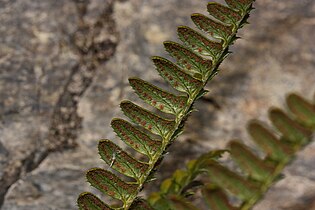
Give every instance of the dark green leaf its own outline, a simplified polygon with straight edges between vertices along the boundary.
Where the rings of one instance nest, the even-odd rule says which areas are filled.
[[[304,99],[300,96],[296,94],[290,94],[287,98],[287,103],[290,110],[295,116],[297,119],[306,125],[312,128],[315,128],[315,105],[314,107],[311,103]]]
[[[81,193],[77,201],[80,210],[114,210],[111,208],[100,200],[99,198],[92,194],[87,192],[83,193]]]
[[[138,78],[130,78],[129,81],[130,84],[139,96],[143,100],[150,105],[155,107],[163,112],[172,114],[176,115],[180,112],[181,112],[187,101],[187,97],[185,96],[178,96],[174,94],[165,91],[145,81]]]
[[[206,202],[207,206],[212,210],[237,210],[237,208],[229,204],[229,202],[228,198],[221,189],[215,188],[209,186],[205,186],[202,191],[203,197]]]
[[[155,210],[176,210],[171,206],[171,202],[163,196],[162,196],[158,193],[153,193],[149,196],[148,200],[151,205],[152,206],[153,206]]]
[[[180,186],[183,184],[181,183],[185,183],[187,179],[188,175],[187,171],[177,169],[174,173],[172,179],[173,177],[174,182]]]
[[[169,82],[172,86],[173,87],[178,90],[186,93],[191,96],[191,95],[196,94],[200,87],[204,86],[203,85],[201,81],[194,78],[188,74],[186,73],[180,68],[176,65],[166,59],[165,59],[161,57],[153,57],[152,59],[154,63],[157,68],[157,70],[164,79]]]
[[[187,172],[182,170],[176,170],[172,177],[168,179],[166,179],[162,182],[161,187],[160,189],[161,193],[165,194],[176,193],[180,193],[180,191],[184,186],[186,183],[188,176],[189,176]]]
[[[104,193],[112,197],[120,200],[124,202],[131,196],[133,196],[136,191],[137,193],[137,185],[133,184],[129,184],[123,181],[115,175],[110,172],[103,169],[98,168],[94,168],[89,170],[86,175],[88,181],[91,185],[99,190]]]
[[[210,15],[216,18],[222,22],[228,24],[236,25],[238,21],[240,21],[242,17],[241,16],[240,14],[228,7],[224,6],[221,4],[214,2],[209,2],[207,6],[208,11]]]
[[[207,60],[200,56],[196,54],[192,51],[177,43],[173,42],[164,42],[164,44],[166,51],[170,53],[170,55],[177,59],[177,63],[184,69],[195,74],[201,74],[203,79],[207,78],[207,74],[211,73],[212,64],[211,60]]]
[[[172,192],[174,192],[176,185],[175,181],[174,183],[173,180],[170,178],[166,179],[162,182],[160,189],[160,192],[163,194],[168,194]]]
[[[194,51],[202,55],[207,56],[211,56],[214,61],[222,51],[223,50],[222,45],[222,43],[212,41],[190,28],[185,26],[181,26],[179,27],[178,28],[178,35],[181,41],[191,48]]]
[[[192,160],[188,162],[187,167],[188,171],[192,174],[193,178],[195,177],[202,172],[204,172],[204,168],[205,170],[207,166],[207,162],[210,160],[216,160],[220,158],[226,152],[228,152],[228,150],[214,150],[212,151],[211,151],[202,155],[196,159]]]
[[[137,201],[136,199],[130,207],[130,210],[154,210],[150,205],[150,204],[145,201],[146,200],[141,199],[137,199]]]
[[[229,37],[232,33],[232,26],[222,25],[224,24],[215,21],[201,14],[193,14],[191,17],[193,21],[199,29],[205,32],[211,36],[215,38],[223,40],[226,44]]]
[[[249,9],[251,5],[254,1],[255,0],[225,0],[228,6],[230,6],[232,9],[240,11],[242,13],[243,13]]]
[[[282,133],[285,138],[286,139],[291,142],[300,144],[301,143],[303,144],[309,141],[311,133],[304,129],[286,115],[282,110],[278,109],[272,109],[269,113],[269,117],[275,127]]]
[[[234,141],[232,141],[231,143],[230,141],[231,154],[232,158],[237,162],[241,169],[247,173],[248,174],[254,179],[262,182],[266,180],[271,174],[273,170],[272,168],[271,168],[265,163],[250,151],[250,149],[246,146],[238,142]]]
[[[216,183],[215,184],[231,193],[235,196],[244,201],[248,201],[249,200],[254,196],[255,196],[259,193],[257,187],[252,184],[249,180],[245,180],[245,179],[219,164],[213,161],[208,161],[208,165],[207,166],[208,170],[208,174],[210,177],[212,182]]]
[[[164,137],[168,135],[174,129],[175,123],[174,121],[165,119],[158,116],[147,110],[146,110],[139,106],[129,101],[123,101],[120,106],[125,115],[131,119],[134,122],[142,126],[153,133],[162,136],[160,137]]]
[[[167,198],[169,199],[176,210],[198,210],[198,208],[197,208],[187,200],[184,199],[184,198],[174,195],[172,195]]]
[[[113,119],[111,123],[112,126],[114,130],[121,139],[128,145],[137,151],[143,154],[148,156],[151,159],[156,152],[160,149],[161,145],[161,143],[159,140],[155,140],[151,139],[148,135],[136,128],[130,123],[124,120],[120,119]]]
[[[185,196],[193,194],[191,192],[193,191],[190,189],[195,188],[197,188],[202,186],[205,184],[201,181],[196,180],[189,182],[187,185],[182,188],[181,194]]]
[[[249,123],[248,127],[248,131],[251,136],[253,141],[267,154],[267,156],[273,160],[280,162],[285,161],[287,161],[293,153],[293,151],[289,146],[278,140],[276,136],[271,133],[263,124],[257,121],[253,121]]]
[[[112,168],[121,173],[125,175],[136,179],[137,181],[146,172],[148,168],[148,164],[139,161],[135,159],[125,152],[110,140],[100,140],[98,147],[99,153],[102,159]]]

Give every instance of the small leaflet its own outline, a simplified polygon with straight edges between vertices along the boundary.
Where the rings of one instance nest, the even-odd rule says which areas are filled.
[[[191,203],[187,200],[186,199],[176,195],[171,195],[169,196],[168,197],[168,198],[174,208],[174,209],[179,210],[198,210],[198,208],[196,207]]]
[[[130,78],[129,81],[130,84],[140,98],[150,105],[153,106],[163,112],[168,113],[175,115],[176,115],[182,111],[185,106],[187,101],[187,97],[186,96],[178,95],[173,94],[163,90],[151,84],[150,83],[138,78]]]
[[[138,191],[137,190],[137,186],[139,185],[133,184],[129,184],[123,181],[115,175],[112,173],[106,170],[99,168],[93,168],[88,171],[86,175],[88,181],[91,185],[99,190],[105,194],[106,194],[112,197],[120,200],[124,202],[131,196]]]
[[[139,199],[136,199],[130,207],[130,210],[154,210],[146,200],[138,198]]]
[[[300,122],[307,126],[311,128],[315,128],[315,106],[300,96],[296,94],[290,94],[286,99],[288,106],[288,107],[290,110]]]
[[[269,117],[272,123],[283,135],[285,139],[293,143],[303,144],[309,141],[310,140],[311,132],[308,131],[304,129],[294,121],[285,114],[282,110],[278,109],[274,108],[276,109],[272,109],[269,113]]]
[[[235,141],[232,141],[230,144],[231,151],[230,152],[233,159],[234,160],[235,160],[242,170],[249,174],[252,179],[262,182],[266,180],[271,174],[273,168],[269,168],[266,163],[265,163],[250,151],[250,149],[246,146],[245,145]]]
[[[78,206],[80,210],[92,210],[90,209],[97,210],[114,210],[111,208],[100,200],[100,199],[91,193],[87,192],[84,193],[80,194],[80,195],[77,202],[78,202]]]
[[[205,80],[207,75],[211,72],[212,66],[212,61],[204,58],[198,55],[192,51],[181,45],[177,43],[173,42],[164,42],[164,44],[166,51],[170,53],[171,56],[177,59],[177,63],[184,69],[191,73],[192,74],[201,74],[203,79],[204,80]]]
[[[181,26],[179,27],[178,28],[178,34],[179,38],[181,41],[195,52],[202,55],[207,56],[211,56],[212,60],[216,60],[222,52],[223,51],[222,44],[222,43],[210,40],[204,36],[190,28],[185,26]]]
[[[108,140],[100,140],[98,147],[99,153],[102,159],[112,168],[121,173],[125,175],[133,178],[137,180],[146,172],[148,168],[148,164],[141,162],[140,162],[132,157],[115,144],[112,141]]]
[[[211,186],[205,186],[204,188],[203,186],[202,193],[203,197],[208,207],[212,210],[236,210],[239,209],[235,207],[230,204],[228,198],[222,190],[218,188],[215,188]]]
[[[196,26],[201,30],[208,34],[214,38],[220,39],[227,43],[228,39],[232,33],[233,26],[223,25],[223,24],[213,20],[209,18],[204,15],[200,14],[193,14],[191,17]]]
[[[210,15],[214,17],[220,21],[226,24],[235,26],[237,23],[237,22],[241,20],[241,15],[234,10],[233,10],[230,8],[216,2],[209,2],[207,6],[207,9]]]
[[[240,14],[242,14],[249,9],[251,5],[254,1],[255,0],[225,0],[227,4],[230,8],[240,12]]]
[[[259,121],[251,121],[249,124],[247,129],[252,139],[266,154],[269,158],[278,162],[280,162],[288,160],[293,153],[294,152],[288,145],[281,141]]]
[[[204,85],[201,81],[194,78],[182,70],[176,65],[164,58],[155,56],[157,57],[152,58],[153,61],[157,69],[157,70],[164,79],[169,82],[172,86],[173,87],[179,91],[187,93],[190,96],[199,92],[199,89]]]
[[[134,123],[136,123],[145,128],[151,132],[160,136],[164,138],[165,137],[171,132],[173,131],[175,125],[175,121],[171,120],[168,120],[156,115],[149,111],[129,101],[122,101],[120,105],[122,110],[127,117],[131,119]]]
[[[152,159],[153,155],[157,153],[159,150],[161,146],[161,142],[160,141],[151,139],[148,135],[138,129],[130,123],[122,119],[113,119],[111,123],[111,125],[118,136],[128,145],[137,151],[147,156],[151,159]]]
[[[244,201],[248,201],[249,200],[254,196],[258,194],[259,192],[256,186],[253,185],[253,183],[236,174],[223,166],[210,160],[208,166],[207,164],[208,174],[213,182],[220,187],[228,191],[235,196]]]

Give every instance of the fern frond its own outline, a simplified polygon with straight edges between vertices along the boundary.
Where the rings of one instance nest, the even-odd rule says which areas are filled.
[[[224,150],[212,151],[212,154],[218,154],[218,156],[210,156],[211,152],[195,160],[191,161],[187,164],[186,170],[177,170],[171,178],[167,179],[162,183],[160,191],[151,195],[148,200],[155,209],[160,209],[159,206],[163,201],[164,206],[169,205],[166,209],[173,210],[172,203],[170,197],[175,195],[184,201],[188,195],[194,193],[194,191],[187,192],[185,189],[191,189],[193,186],[201,188],[202,194],[206,205],[212,210],[247,210],[252,208],[254,204],[260,200],[273,183],[278,181],[284,167],[292,160],[298,151],[312,140],[312,137],[315,133],[315,128],[312,123],[315,115],[315,101],[313,104],[300,96],[296,94],[289,94],[286,99],[288,108],[290,112],[288,114],[280,109],[272,108],[269,112],[269,118],[273,125],[278,131],[271,132],[264,124],[255,120],[249,122],[248,131],[253,140],[264,154],[263,158],[259,157],[253,153],[251,149],[239,141],[232,140],[228,146],[231,159],[236,162],[242,174],[229,169],[217,160]],[[197,180],[195,171],[199,171],[198,175],[203,172],[208,179]],[[237,198],[240,204],[238,205],[229,202],[231,196]],[[174,208],[180,210],[186,208]]]
[[[122,175],[130,177],[135,181],[128,182],[110,172],[103,169],[92,169],[87,174],[87,179],[93,186],[109,196],[122,201],[123,205],[117,208],[109,207],[115,209],[130,209],[138,200],[137,195],[145,183],[156,169],[168,147],[181,132],[188,115],[192,112],[195,101],[207,92],[204,88],[207,82],[217,74],[219,65],[227,55],[229,46],[235,41],[237,31],[244,25],[252,8],[253,0],[236,0],[232,1],[226,1],[227,5],[209,3],[208,8],[211,18],[198,14],[193,14],[191,18],[195,24],[203,33],[197,32],[193,29],[183,26],[178,27],[178,35],[183,44],[168,41],[164,43],[165,49],[177,61],[173,62],[164,58],[156,56],[152,58],[154,64],[161,77],[181,94],[176,94],[168,92],[147,82],[137,78],[130,78],[129,81],[136,93],[144,102],[161,111],[168,114],[168,119],[143,108],[129,101],[123,101],[120,106],[123,112],[136,126],[122,119],[114,119],[111,126],[123,142],[135,150],[147,156],[148,162],[142,162],[132,157],[109,140],[100,140],[98,150],[103,160],[113,169]],[[80,209],[98,209],[89,203],[97,199],[89,194],[82,194],[78,200]],[[171,198],[172,206],[181,206],[187,209],[193,208],[189,203],[183,202],[180,198],[175,197]]]
[[[91,193],[86,193],[88,192],[81,194],[78,199],[78,205],[80,209],[89,210],[87,209],[104,210],[112,210],[112,208],[107,205],[101,201],[101,200]]]

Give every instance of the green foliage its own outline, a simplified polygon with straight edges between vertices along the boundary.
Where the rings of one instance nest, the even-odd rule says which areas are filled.
[[[100,168],[95,168],[88,171],[86,176],[88,181],[91,185],[99,190],[104,193],[114,198],[124,201],[128,200],[135,192],[137,185],[124,182],[118,177],[112,173],[106,170],[104,170]]]
[[[272,108],[269,112],[269,118],[273,125],[278,131],[271,132],[266,125],[255,120],[251,121],[248,126],[248,132],[257,146],[256,150],[260,150],[264,154],[259,156],[253,153],[253,149],[248,147],[239,141],[234,140],[229,143],[228,150],[222,150],[212,151],[202,156],[195,160],[190,161],[187,165],[186,170],[177,170],[171,178],[165,180],[160,187],[160,192],[154,193],[149,197],[149,201],[154,209],[173,210],[196,209],[190,202],[188,197],[200,189],[206,205],[212,210],[245,210],[250,209],[264,195],[271,185],[278,181],[283,169],[294,157],[299,150],[311,141],[315,131],[314,121],[315,111],[315,101],[313,104],[300,96],[296,94],[289,94],[286,99],[289,112],[288,114],[280,109]],[[241,173],[231,170],[220,161],[220,155],[226,151],[229,153],[231,158],[239,167]],[[230,203],[230,197],[237,198],[240,204]],[[174,207],[174,196],[180,204]],[[202,174],[202,176],[196,176]]]
[[[78,200],[78,204],[80,209],[87,209],[104,210],[111,210],[112,208],[105,204],[98,198],[94,195],[90,193],[83,193],[79,196]]]
[[[137,195],[144,185],[152,176],[163,157],[168,147],[181,132],[188,115],[192,112],[194,102],[207,92],[204,88],[207,82],[217,74],[219,65],[229,53],[228,47],[237,39],[236,33],[246,22],[254,0],[226,0],[227,6],[215,3],[209,3],[208,8],[211,18],[201,14],[194,14],[190,17],[202,34],[182,25],[178,29],[178,35],[183,45],[172,42],[164,42],[165,48],[176,61],[175,63],[164,58],[156,57],[151,58],[160,76],[176,90],[177,94],[170,93],[138,78],[129,79],[130,84],[141,99],[148,104],[167,114],[168,118],[156,114],[129,101],[123,101],[120,106],[123,112],[135,125],[121,119],[115,119],[111,122],[113,128],[122,141],[135,150],[147,156],[148,162],[140,161],[132,157],[109,140],[101,140],[98,147],[99,153],[104,161],[114,170],[120,174],[118,175],[100,168],[92,169],[87,172],[87,179],[90,184],[105,194],[122,202],[122,206],[116,207],[106,205],[93,195],[86,193],[81,194],[78,199],[79,208],[84,210],[99,209],[150,209]],[[198,161],[189,165],[193,171],[189,176],[179,171],[178,176],[179,181],[194,178],[200,171],[203,161]],[[170,198],[172,206],[176,208],[191,209],[195,208],[180,197],[175,196]],[[222,153],[216,153],[209,153],[211,157]],[[127,181],[125,176],[129,177],[133,180]],[[180,191],[187,191],[185,188]]]
[[[228,198],[221,189],[214,187],[210,185],[205,185],[202,189],[202,194],[204,198],[206,205],[212,209],[213,210],[237,210],[237,208],[232,206],[229,202],[228,199]]]
[[[161,141],[152,139],[145,133],[141,131],[134,126],[130,123],[122,119],[113,119],[111,123],[112,126],[117,135],[129,146],[139,152],[145,155],[152,161],[153,157],[157,153],[161,146]]]

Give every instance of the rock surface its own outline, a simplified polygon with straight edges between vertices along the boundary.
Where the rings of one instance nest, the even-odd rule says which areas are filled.
[[[158,177],[168,177],[176,167],[183,167],[184,162],[209,149],[224,147],[230,139],[240,138],[252,145],[245,131],[246,122],[253,118],[266,120],[268,106],[283,106],[285,94],[291,91],[297,92],[311,98],[315,88],[314,36],[315,30],[315,1],[311,0],[296,1],[292,0],[282,1],[260,0],[255,3],[255,7],[248,24],[241,31],[241,38],[232,48],[233,54],[223,62],[220,74],[208,86],[210,92],[207,96],[215,100],[217,106],[202,100],[195,105],[199,112],[193,113],[186,125],[185,132],[172,147],[162,166]],[[114,57],[105,65],[101,66],[92,84],[84,95],[79,98],[78,113],[82,119],[82,128],[76,140],[78,148],[50,154],[36,170],[21,175],[21,179],[12,186],[6,196],[2,209],[7,210],[63,210],[76,209],[76,198],[81,191],[91,191],[97,193],[85,182],[84,171],[92,167],[106,167],[97,154],[97,140],[103,138],[118,140],[109,125],[112,117],[122,116],[119,107],[119,101],[127,98],[141,103],[132,92],[126,80],[131,76],[138,76],[163,87],[165,85],[156,72],[149,58],[153,55],[166,55],[161,44],[165,40],[176,40],[176,25],[192,25],[189,16],[192,12],[206,13],[205,6],[208,1],[172,0],[165,1],[149,0],[116,1],[114,8],[114,17],[120,34],[119,43]],[[65,34],[70,34],[77,30],[78,15],[73,1],[11,1],[1,0],[0,4],[1,36],[0,61],[0,175],[9,158],[27,153],[46,136],[50,125],[47,120],[65,85],[73,67],[78,64],[78,56],[65,46]],[[315,209],[315,142],[299,153],[297,160],[284,171],[286,178],[277,183],[254,210],[284,210]],[[100,12],[103,0],[90,0],[85,22],[94,22]],[[157,188],[154,184],[150,190]]]

